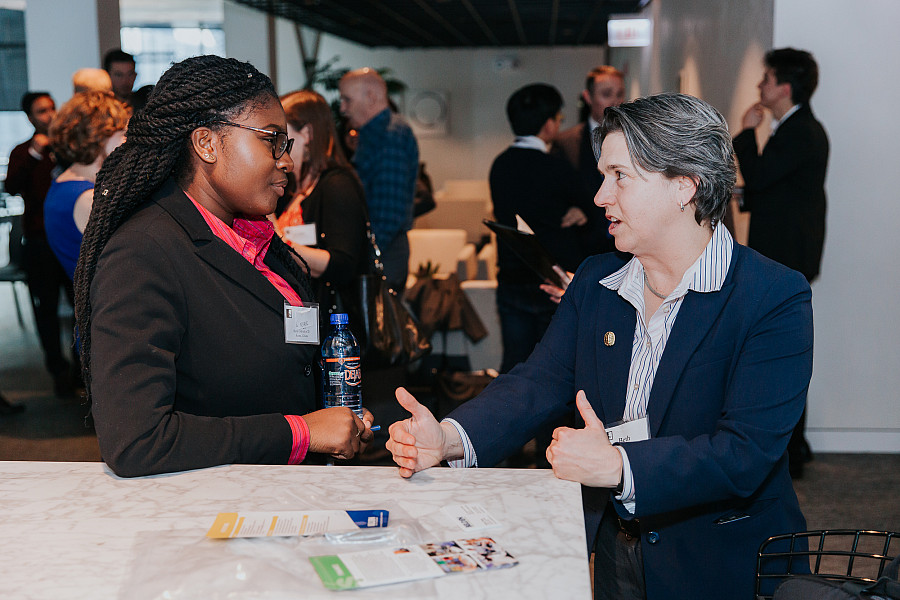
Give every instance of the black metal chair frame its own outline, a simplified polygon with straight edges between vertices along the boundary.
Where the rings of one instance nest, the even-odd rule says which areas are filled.
[[[853,575],[854,564],[862,563],[869,565],[877,561],[878,565],[876,579],[881,576],[885,568],[894,558],[900,546],[900,532],[836,529],[811,531],[773,536],[761,544],[758,554],[757,565],[756,596],[757,600],[770,600],[772,596],[759,594],[764,581],[776,579],[784,580],[799,575],[792,572],[795,560],[809,560],[812,575],[837,582],[848,582],[871,583],[876,580]],[[844,573],[821,573],[822,558],[826,556],[847,557],[847,567]],[[787,559],[787,568],[785,573],[762,573],[764,562],[776,559]],[[883,539],[881,553],[861,552],[859,548],[861,540],[878,540]],[[826,549],[826,539],[834,540],[838,539],[852,541],[848,550]],[[767,551],[771,544],[790,540],[790,551]],[[809,550],[796,550],[801,539],[806,539]],[[894,542],[893,555],[889,553]]]
[[[0,226],[10,222],[8,235],[9,261],[7,265],[0,267],[0,283],[7,282],[11,284],[17,316],[20,327],[25,328],[21,306],[16,287],[17,283],[27,283],[27,277],[22,262],[22,215],[14,215],[7,217],[0,218]]]

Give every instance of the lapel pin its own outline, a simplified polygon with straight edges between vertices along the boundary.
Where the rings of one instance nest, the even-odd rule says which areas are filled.
[[[609,347],[613,346],[615,342],[615,335],[613,331],[609,331],[605,333],[603,340],[605,345]]]

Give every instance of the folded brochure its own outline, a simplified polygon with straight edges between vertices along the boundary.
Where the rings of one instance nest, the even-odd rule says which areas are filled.
[[[326,588],[334,590],[354,589],[438,577],[453,573],[500,569],[515,566],[519,562],[490,537],[477,537],[441,542],[310,557],[310,561]]]
[[[206,535],[211,538],[263,537],[276,536],[306,536],[315,534],[351,531],[359,528],[384,527],[388,526],[389,510],[358,510],[352,511],[330,510],[312,511],[244,512],[219,513]]]

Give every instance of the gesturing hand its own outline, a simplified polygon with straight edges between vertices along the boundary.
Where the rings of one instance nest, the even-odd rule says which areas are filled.
[[[401,406],[412,414],[410,418],[392,424],[389,429],[390,437],[385,447],[391,452],[394,460],[400,468],[399,472],[402,477],[409,477],[414,473],[439,464],[441,460],[452,457],[445,456],[445,448],[448,444],[447,435],[459,437],[452,425],[448,425],[452,432],[447,431],[435,418],[428,409],[419,403],[408,391],[401,387],[397,389],[395,395]]]
[[[546,456],[558,478],[577,482],[590,487],[600,487],[615,488],[621,479],[623,466],[621,455],[610,443],[603,424],[596,415],[582,389],[576,394],[576,405],[586,425],[584,429],[575,429],[564,427],[555,429],[552,436],[553,440],[547,450]]]

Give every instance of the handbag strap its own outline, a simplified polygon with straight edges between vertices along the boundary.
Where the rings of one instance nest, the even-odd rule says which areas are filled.
[[[381,252],[374,235],[368,218],[366,221],[366,234],[373,250],[374,274],[380,278],[384,278],[383,271],[384,271],[383,264],[381,260]]]

